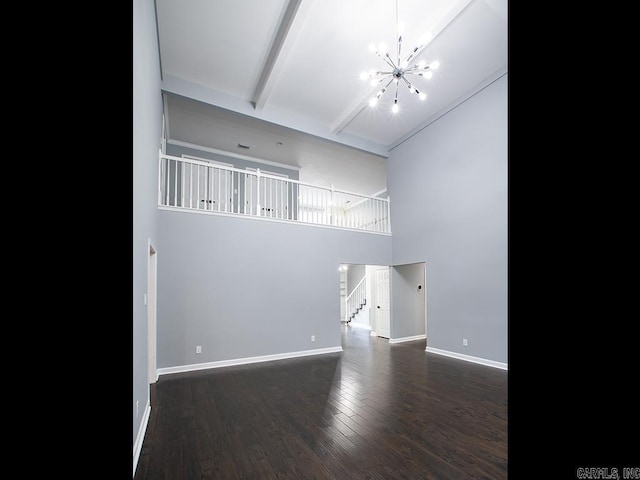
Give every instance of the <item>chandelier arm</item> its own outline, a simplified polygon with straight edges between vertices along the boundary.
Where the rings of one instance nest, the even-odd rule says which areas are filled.
[[[388,87],[393,80],[393,78],[391,78],[387,84],[382,89],[377,92],[375,98],[376,100],[382,97]]]
[[[382,97],[382,96],[386,91],[386,90],[393,80],[393,77],[392,77],[382,90],[379,91],[376,97],[378,99]]]
[[[414,48],[412,52],[407,58],[406,60],[407,64],[413,59],[416,54],[420,49],[420,46],[418,46]]]
[[[372,86],[373,86],[380,83],[389,77],[387,76],[389,75],[384,75],[386,76],[383,76],[377,79],[377,83],[372,84]],[[375,78],[374,80],[376,80]]]
[[[424,67],[420,67],[418,64],[414,64],[414,65],[405,69],[405,72],[410,73],[418,73],[418,71],[426,71],[430,69],[430,65],[425,65]]]
[[[385,87],[385,91],[387,87],[393,82],[394,78],[393,76],[386,85]]]
[[[400,56],[401,44],[402,38],[399,31],[399,26],[398,5],[398,0],[396,0],[395,4],[396,16],[395,22],[396,30],[396,36],[398,39],[398,46],[397,53],[398,53],[397,60],[398,66],[399,68],[401,64],[400,60]]]
[[[417,69],[405,70],[405,75],[414,75],[419,76],[424,79],[430,79],[433,74],[433,73],[429,71],[428,67],[427,67],[423,69],[419,68]],[[425,71],[431,74],[431,76],[427,76],[425,77],[424,73]]]
[[[410,90],[411,90],[419,96],[421,92],[414,86],[403,76],[402,78],[405,82]]]
[[[396,67],[395,65],[388,55],[388,54],[385,56],[381,55],[377,50],[375,53],[393,69],[397,68]]]

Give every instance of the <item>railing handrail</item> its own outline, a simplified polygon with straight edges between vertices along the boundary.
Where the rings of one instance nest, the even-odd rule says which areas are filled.
[[[339,193],[377,200],[385,202],[389,202],[389,198],[383,198],[367,195],[329,187],[320,186],[303,182],[293,179],[285,178],[260,172],[235,168],[213,163],[169,155],[160,153],[160,158],[165,158],[171,160],[197,165],[224,170],[236,172],[252,176],[259,176],[264,178],[268,178],[285,182],[293,183],[304,186],[325,190],[328,192]]]
[[[345,301],[348,301],[358,289],[362,283],[366,280],[366,273],[363,277],[354,288],[350,294],[346,297]]]
[[[170,155],[165,154],[161,154],[160,157],[176,161],[212,168],[222,169],[230,171],[234,171],[240,173],[253,173],[255,176],[255,172],[248,172],[247,170],[230,167],[223,165],[215,163],[211,163],[204,161],[197,160],[189,158],[178,157]],[[261,176],[269,176],[266,174],[262,174],[261,172]],[[281,177],[279,179],[283,180]]]

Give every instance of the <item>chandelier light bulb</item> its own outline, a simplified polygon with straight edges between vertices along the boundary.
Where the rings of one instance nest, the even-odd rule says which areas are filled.
[[[435,61],[429,65],[430,69],[431,69],[435,70],[439,68],[440,64],[439,65],[439,61]]]
[[[377,52],[376,51],[376,47],[375,44],[371,43],[369,46],[369,51],[373,53]]]
[[[375,107],[377,105],[378,99],[374,97],[369,100],[369,106],[371,107]]]
[[[397,103],[397,99],[396,102],[392,107],[392,113],[394,113],[394,114],[398,112],[399,111],[399,107]]]
[[[433,77],[433,73],[432,71],[428,71],[421,74],[424,78],[429,79],[431,79]]]
[[[419,97],[422,101],[426,100],[426,96],[427,97],[425,93],[424,92],[420,92],[422,93],[419,93]]]
[[[401,35],[404,33],[404,29],[405,25],[404,22],[399,21],[397,25],[398,34]]]
[[[367,80],[369,77],[369,73],[368,73],[364,71],[360,73],[360,79],[363,81]]]
[[[385,54],[388,52],[387,45],[384,43],[380,43],[378,47],[378,51],[383,54]]]
[[[424,69],[426,65],[426,62],[424,61],[419,61],[421,62],[417,62],[419,63],[417,64],[420,69]]]
[[[378,79],[373,78],[372,80],[371,78],[370,84],[371,86],[375,86],[375,85],[380,82],[379,81]]]

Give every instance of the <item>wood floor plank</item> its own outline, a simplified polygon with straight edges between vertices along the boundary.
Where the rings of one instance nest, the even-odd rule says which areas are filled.
[[[507,442],[508,438],[507,375],[505,371],[425,352],[425,340],[393,344],[368,332],[342,325],[343,352],[162,376],[151,388],[151,412],[134,480],[249,479],[381,480],[398,479],[506,479],[508,470]]]

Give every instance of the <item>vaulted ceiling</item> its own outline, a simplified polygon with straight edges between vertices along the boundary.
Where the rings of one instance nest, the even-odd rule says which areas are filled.
[[[508,36],[507,0],[331,0],[156,0],[159,40],[165,108],[171,139],[231,151],[243,143],[252,146],[249,155],[300,165],[300,145],[312,141],[354,149],[383,159],[392,148],[507,72]],[[369,50],[369,44],[385,43],[396,63],[397,19],[403,23],[401,59],[405,58],[427,33],[431,39],[411,62],[440,62],[432,78],[408,77],[414,86],[428,95],[423,102],[400,81],[398,92],[399,113],[391,113],[396,84],[391,84],[376,107],[370,107],[367,102],[382,87],[360,79],[361,71],[389,70],[384,61]]]

